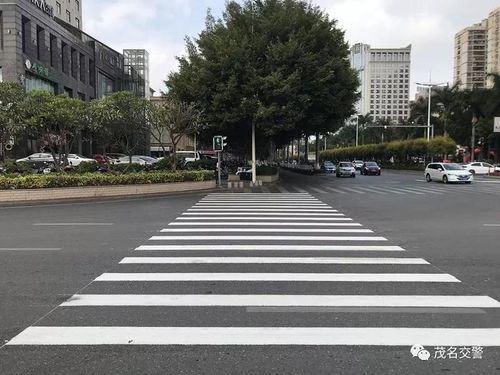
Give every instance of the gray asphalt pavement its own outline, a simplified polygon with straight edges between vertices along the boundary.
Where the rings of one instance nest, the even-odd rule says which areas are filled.
[[[0,338],[4,344],[0,350],[0,374],[433,374],[443,372],[461,374],[500,374],[500,280],[499,276],[500,180],[479,179],[472,185],[427,184],[419,173],[386,172],[382,175],[340,179],[330,175],[306,176],[284,172],[280,184],[224,193],[175,195],[151,198],[20,206],[0,206]],[[431,356],[427,361],[411,356],[410,347],[421,343]]]

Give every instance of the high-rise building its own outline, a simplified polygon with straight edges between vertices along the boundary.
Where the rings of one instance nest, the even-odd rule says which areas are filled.
[[[71,25],[79,29],[83,29],[82,20],[82,0],[40,0],[40,2],[44,2],[53,9],[53,16],[58,18]]]
[[[410,71],[411,61],[411,45],[404,48],[372,48],[367,44],[358,43],[351,48],[351,66],[358,72],[361,84],[360,89],[361,97],[357,105],[357,113],[363,115],[370,114],[374,120],[388,120],[392,122],[399,122],[407,119],[409,114]]]
[[[478,24],[473,25],[462,30],[455,35],[455,68],[454,81],[460,83],[460,87],[464,89],[480,88],[484,88],[487,68],[487,45],[488,23],[486,20]]]
[[[487,73],[500,73],[500,7],[499,7],[489,13],[488,22],[488,43],[487,66]],[[487,87],[492,87],[492,80],[488,78],[487,83]]]
[[[465,28],[455,35],[455,49],[454,82],[460,83],[460,88],[465,89],[491,87],[493,82],[488,76],[488,74],[495,73],[500,73],[500,7],[490,12],[488,17],[480,23]]]
[[[144,49],[127,49],[123,51],[124,59],[125,80],[129,90],[138,93],[139,96],[150,99],[151,93],[149,83],[149,53]]]

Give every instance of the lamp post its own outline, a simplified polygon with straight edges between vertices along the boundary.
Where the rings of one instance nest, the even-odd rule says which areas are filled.
[[[428,106],[427,127],[427,140],[430,141],[432,134],[432,139],[434,136],[433,131],[431,132],[432,125],[431,124],[431,110],[432,90],[434,87],[441,86],[448,83],[442,83],[434,84],[430,82],[428,83],[416,83],[417,86],[428,88]]]
[[[252,183],[254,186],[257,182],[256,163],[256,138],[255,119],[253,119],[252,122]],[[254,21],[253,23],[254,11],[254,0],[250,1],[252,16],[252,23],[251,27],[252,43],[252,48],[253,50]]]

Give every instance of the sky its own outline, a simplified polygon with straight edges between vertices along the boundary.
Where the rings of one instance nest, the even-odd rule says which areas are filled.
[[[412,46],[412,68],[411,72],[412,92],[416,92],[414,82],[428,82],[431,75],[433,83],[451,82],[453,78],[453,65],[454,35],[463,28],[479,22],[488,16],[489,12],[500,5],[498,0],[310,0],[338,21],[338,26],[345,31],[346,39],[350,45],[360,42],[379,48]],[[164,81],[169,72],[177,70],[176,56],[184,54],[185,36],[196,37],[204,27],[207,9],[211,9],[213,15],[217,17],[222,14],[226,0],[83,0],[83,27],[86,32],[111,47],[119,51],[128,48],[146,48],[150,54],[150,63],[151,87],[158,92],[165,91]]]

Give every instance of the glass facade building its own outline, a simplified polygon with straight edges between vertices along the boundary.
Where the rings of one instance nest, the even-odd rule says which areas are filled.
[[[149,99],[150,98],[149,79],[149,53],[143,49],[126,49],[123,51],[124,63],[124,69],[125,75],[124,80],[128,90],[138,93],[139,96]]]

